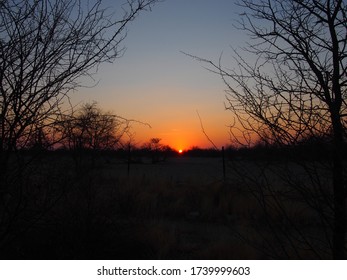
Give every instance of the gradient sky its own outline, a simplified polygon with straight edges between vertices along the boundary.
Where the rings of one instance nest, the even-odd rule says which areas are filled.
[[[94,78],[99,81],[98,85],[90,89],[82,88],[72,97],[73,103],[97,101],[101,108],[126,118],[139,120],[150,124],[152,128],[137,124],[133,125],[135,141],[138,145],[148,142],[150,138],[157,137],[162,139],[162,143],[177,149],[187,149],[193,146],[197,146],[205,148],[212,146],[202,132],[197,111],[200,115],[206,132],[218,147],[229,144],[228,126],[232,121],[231,113],[224,109],[225,93],[225,87],[220,78],[203,68],[204,65],[181,53],[181,51],[217,61],[222,52],[225,63],[230,62],[232,53],[230,47],[240,47],[247,38],[233,26],[238,17],[239,9],[232,0],[166,0],[154,6],[151,12],[142,13],[128,28],[128,35],[124,43],[127,50],[123,56],[112,64],[103,64]],[[116,2],[110,1],[111,6]]]

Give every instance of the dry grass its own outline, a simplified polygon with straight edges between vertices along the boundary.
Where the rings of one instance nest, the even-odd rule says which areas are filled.
[[[227,184],[221,180],[221,162],[217,159],[181,159],[181,163],[177,158],[161,165],[133,164],[128,177],[126,165],[115,163],[101,165],[93,169],[86,169],[81,173],[76,173],[70,163],[63,160],[48,161],[41,163],[46,167],[39,172],[33,172],[27,176],[28,204],[21,214],[21,219],[16,219],[16,228],[29,227],[18,235],[11,235],[1,254],[2,258],[123,259],[245,259],[317,257],[307,246],[303,246],[302,238],[288,221],[293,220],[305,233],[316,231],[315,237],[324,238],[321,228],[309,224],[315,216],[304,203],[293,200],[288,200],[283,202],[287,217],[276,207],[279,197],[270,197],[266,202],[274,208],[266,212],[256,195],[248,190],[258,187],[252,180],[229,176]],[[289,233],[297,237],[296,252],[284,233]],[[60,198],[50,207],[55,198]],[[318,248],[323,241],[317,241]],[[40,217],[32,214],[43,213]],[[279,185],[278,177],[274,182]],[[324,247],[318,249],[325,251]]]

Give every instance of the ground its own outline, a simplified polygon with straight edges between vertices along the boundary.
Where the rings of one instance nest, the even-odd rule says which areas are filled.
[[[17,182],[16,186],[22,191],[20,201],[13,191],[8,191],[7,215],[2,217],[3,237],[1,243],[1,257],[5,259],[182,259],[249,259],[284,258],[314,258],[319,257],[310,246],[312,242],[306,242],[301,236],[306,233],[311,238],[320,239],[322,230],[317,224],[310,225],[313,215],[297,198],[285,204],[287,220],[279,207],[268,212],[266,206],[279,204],[280,193],[276,199],[272,196],[273,204],[263,205],[259,199],[264,197],[259,190],[255,192],[259,182],[266,192],[267,185],[263,181],[265,163],[258,164],[241,160],[236,166],[231,159],[227,161],[226,178],[223,177],[223,163],[221,157],[207,158],[172,157],[161,163],[153,164],[148,160],[130,164],[113,157],[100,158],[91,165],[86,157],[78,167],[67,155],[54,156],[50,155],[39,159],[25,175],[25,181]],[[273,174],[269,178],[278,185],[283,183]],[[298,222],[301,230],[297,230],[291,220]],[[325,248],[319,240],[317,247],[321,251]],[[248,175],[240,177],[241,171]],[[279,163],[273,165],[279,170]]]

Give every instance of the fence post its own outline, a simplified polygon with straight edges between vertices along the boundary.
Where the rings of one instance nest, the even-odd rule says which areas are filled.
[[[131,154],[131,147],[129,142],[128,149],[128,154],[127,169],[128,178],[130,174],[130,168],[131,156],[130,152]]]
[[[222,146],[222,154],[223,168],[223,179],[225,183],[226,180],[226,175],[225,160],[225,153],[224,146]]]

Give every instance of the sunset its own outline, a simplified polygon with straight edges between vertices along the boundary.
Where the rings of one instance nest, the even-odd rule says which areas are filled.
[[[227,57],[231,55],[231,47],[243,45],[245,36],[239,31],[232,27],[238,16],[239,8],[230,0],[208,1],[195,0],[189,1],[181,0],[159,2],[150,13],[144,13],[129,26],[128,36],[124,42],[126,50],[123,56],[113,64],[103,64],[94,78],[98,83],[94,88],[82,88],[71,96],[74,103],[96,101],[103,109],[108,110],[123,117],[149,123],[152,128],[134,125],[135,142],[143,143],[154,137],[160,137],[163,143],[171,146],[175,149],[187,149],[193,146],[199,146],[203,148],[209,148],[211,144],[202,133],[197,112],[201,115],[204,128],[218,147],[230,144],[228,127],[232,122],[232,115],[225,110],[225,88],[220,78],[206,70],[203,65],[186,56],[182,52],[217,60],[222,53]],[[107,3],[112,7],[114,0]]]
[[[36,266],[40,260],[50,260],[55,268],[58,260],[65,260],[58,278],[94,279],[98,276],[126,276],[132,280],[139,276],[172,276],[174,280],[208,276],[212,279],[251,275],[260,279],[280,279],[285,271],[297,272],[289,278],[298,277],[299,270],[285,262],[274,270],[275,278],[254,273],[258,260],[315,260],[313,279],[339,272],[344,265],[331,268],[324,260],[347,260],[347,5],[341,0],[90,0],[5,0],[0,2],[0,205],[0,279],[28,278],[12,261],[32,260]],[[67,272],[72,260],[80,260],[85,266],[76,276]],[[36,276],[33,265],[29,279],[48,279]],[[166,267],[159,267],[162,261],[169,261]],[[236,265],[229,260],[245,260]]]

